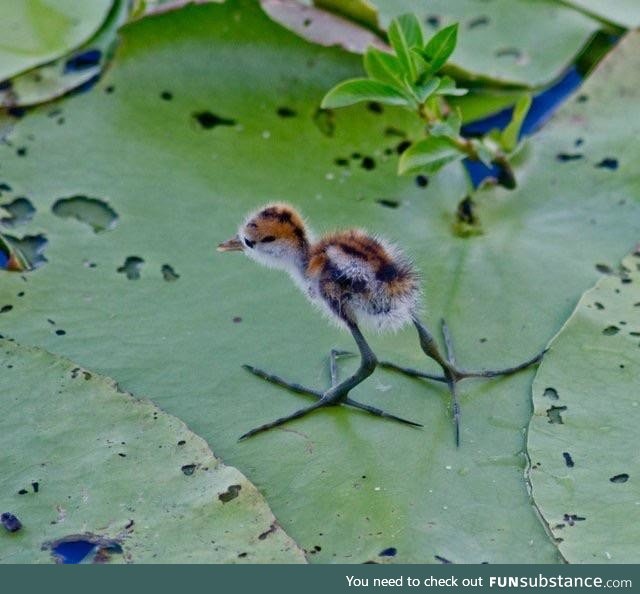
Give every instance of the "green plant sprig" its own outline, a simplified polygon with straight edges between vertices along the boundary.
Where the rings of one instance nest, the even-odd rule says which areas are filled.
[[[415,113],[426,125],[426,136],[415,142],[401,155],[398,166],[398,174],[422,172],[433,174],[446,165],[467,158],[490,165],[498,164],[503,173],[499,182],[510,188],[515,187],[515,178],[507,156],[516,149],[521,127],[532,100],[526,94],[516,105],[512,121],[504,131],[494,131],[481,138],[466,138],[461,135],[462,115],[459,109],[452,109],[446,100],[446,96],[462,96],[469,90],[458,87],[454,78],[440,73],[455,49],[457,43],[458,23],[443,28],[426,41],[421,23],[414,14],[405,14],[394,19],[389,27],[388,37],[394,53],[388,53],[372,47],[368,48],[364,56],[364,69],[369,77],[346,80],[333,87],[322,100],[321,108],[337,108],[370,101],[402,107]]]

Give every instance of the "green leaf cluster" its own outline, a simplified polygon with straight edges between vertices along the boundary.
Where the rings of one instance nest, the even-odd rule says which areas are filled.
[[[393,19],[388,30],[388,36],[393,52],[389,53],[373,47],[368,48],[364,57],[364,69],[369,77],[346,80],[333,87],[324,97],[321,106],[326,109],[350,106],[362,102],[372,102],[403,107],[415,113],[426,125],[426,136],[413,143],[399,158],[398,174],[421,172],[433,174],[448,164],[468,158],[482,162],[489,166],[497,162],[506,171],[507,187],[513,187],[516,182],[506,156],[517,148],[520,130],[531,103],[530,96],[524,95],[515,107],[512,121],[505,130],[478,140],[463,138],[460,133],[463,116],[459,108],[452,108],[446,101],[446,97],[459,97],[468,93],[467,89],[458,87],[455,80],[449,75],[439,75],[456,48],[458,33],[458,23],[447,25],[426,41],[421,22],[415,14],[404,14]]]
[[[326,94],[322,102],[322,108],[334,108],[352,105],[360,102],[373,101],[384,104],[403,106],[416,111],[431,98],[441,95],[464,95],[468,90],[456,87],[455,81],[449,76],[440,77],[436,75],[443,67],[455,49],[458,29],[457,23],[444,28],[426,42],[421,24],[414,14],[405,14],[394,19],[388,31],[388,37],[394,52],[389,53],[373,47],[367,50],[364,57],[364,65],[368,78],[359,78],[347,80],[337,85]]]

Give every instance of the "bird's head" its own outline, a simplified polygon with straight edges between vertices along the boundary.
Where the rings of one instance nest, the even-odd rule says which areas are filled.
[[[240,227],[236,236],[218,245],[218,251],[242,251],[250,258],[266,266],[290,270],[299,268],[308,256],[309,242],[304,222],[299,213],[290,205],[282,203],[274,203],[266,206],[248,215]]]

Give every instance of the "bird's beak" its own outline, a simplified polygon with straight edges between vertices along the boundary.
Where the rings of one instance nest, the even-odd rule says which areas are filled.
[[[235,251],[243,251],[243,245],[238,236],[236,236],[226,241],[219,244],[216,250],[220,252]]]

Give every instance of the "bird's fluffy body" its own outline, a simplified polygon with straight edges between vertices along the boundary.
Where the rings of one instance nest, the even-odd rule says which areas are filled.
[[[349,318],[358,324],[381,331],[398,329],[412,321],[418,307],[420,296],[418,275],[410,260],[395,246],[380,237],[369,235],[364,230],[354,229],[327,234],[315,242],[300,215],[288,204],[277,203],[268,205],[249,215],[240,227],[236,242],[248,257],[264,265],[285,270],[307,297],[334,321],[343,326]]]

